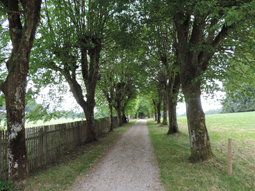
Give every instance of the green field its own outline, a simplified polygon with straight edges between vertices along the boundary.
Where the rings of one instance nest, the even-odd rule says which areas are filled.
[[[178,122],[181,133],[174,135],[166,135],[167,130],[167,126],[158,125],[154,120],[148,120],[148,124],[157,159],[161,170],[161,179],[165,186],[166,190],[250,190],[255,190],[255,112],[249,112],[247,113],[219,114],[206,116],[206,122],[211,142],[212,148],[215,158],[211,160],[200,163],[193,164],[188,161],[190,154],[188,131],[186,117],[179,117]],[[233,138],[233,171],[232,175],[227,175],[227,148],[228,138]]]
[[[78,118],[74,119],[70,118],[66,119],[67,118],[62,118],[60,119],[54,119],[50,121],[45,122],[41,120],[40,120],[36,122],[26,122],[25,124],[25,128],[34,127],[49,125],[57,124],[66,123],[77,121],[80,121],[84,119]],[[5,127],[4,126],[4,122],[3,120],[0,124],[0,129],[6,128],[5,129],[7,128]]]

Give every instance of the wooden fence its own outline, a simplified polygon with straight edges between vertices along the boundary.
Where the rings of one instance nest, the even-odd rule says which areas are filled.
[[[28,167],[30,171],[39,167],[47,163],[55,160],[60,157],[63,153],[68,151],[74,148],[78,144],[84,142],[86,138],[87,126],[86,121],[78,121],[76,122],[46,126],[26,128],[26,143],[28,158]],[[7,131],[2,130],[0,133],[0,180],[8,180],[8,169],[7,146]],[[95,128],[97,135],[98,135],[109,130],[110,123],[108,118],[102,118],[95,121]],[[113,128],[117,127],[117,117],[113,117]]]

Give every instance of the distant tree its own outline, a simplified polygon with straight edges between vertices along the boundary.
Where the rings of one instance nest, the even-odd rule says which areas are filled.
[[[220,109],[211,109],[205,112],[206,115],[213,114],[220,114],[222,112],[222,108],[218,108]]]
[[[243,95],[239,93],[240,94],[236,93],[234,96],[232,93],[229,93],[227,92],[224,99],[223,99],[222,103],[223,107],[222,109],[222,113],[229,113],[240,112],[255,111],[255,97],[254,95],[250,96],[243,96]]]
[[[179,132],[178,127],[176,115],[176,109],[178,93],[179,93],[180,84],[179,67],[177,63],[177,46],[176,32],[172,17],[167,17],[165,13],[168,3],[161,1],[153,1],[153,3],[149,2],[141,2],[144,6],[144,14],[150,17],[145,17],[144,21],[146,30],[144,40],[147,47],[146,51],[151,60],[152,59],[157,60],[157,68],[155,65],[155,70],[160,71],[160,83],[156,85],[159,89],[162,103],[163,101],[163,120],[162,124],[167,125],[167,112],[168,110],[169,127],[168,134],[171,134]],[[158,119],[160,119],[160,113],[158,113]],[[157,104],[158,108],[160,105],[158,102]]]

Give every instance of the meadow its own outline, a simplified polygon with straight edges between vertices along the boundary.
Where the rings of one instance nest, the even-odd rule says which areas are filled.
[[[154,146],[156,156],[161,172],[161,179],[167,190],[208,190],[212,191],[217,190],[255,190],[255,112],[248,112],[246,113],[216,114],[214,115],[206,115],[206,121],[212,148],[215,158],[201,163],[190,163],[188,159],[190,155],[189,138],[188,134],[187,121],[186,117],[178,117],[178,121],[180,133],[173,135],[166,135],[168,127],[157,124],[154,120],[150,119],[148,121],[148,125],[152,142]],[[230,175],[227,174],[227,162],[228,152],[227,150],[228,138],[232,138],[233,146],[233,173]]]
[[[25,128],[34,127],[43,126],[56,124],[67,123],[76,121],[80,121],[84,119],[80,118],[74,118],[76,119],[68,118],[61,118],[59,119],[53,119],[50,121],[48,121],[44,122],[43,120],[39,120],[35,122],[31,121],[29,122],[25,122]],[[6,124],[5,126],[3,119],[0,123],[0,130],[2,129],[6,129]]]

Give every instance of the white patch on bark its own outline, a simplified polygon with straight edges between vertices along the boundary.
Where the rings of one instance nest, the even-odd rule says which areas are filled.
[[[192,130],[190,135],[191,147],[196,150],[197,148],[195,143],[196,141],[195,130]]]
[[[15,162],[14,168],[18,168],[18,164],[19,163]]]
[[[207,134],[205,132],[204,135],[204,145],[207,146],[208,142],[207,138]]]
[[[11,132],[8,137],[9,139],[9,141],[12,141],[10,140],[15,139],[18,134],[18,132],[22,130],[22,124],[14,124],[16,125],[12,125],[11,128],[10,132]]]
[[[10,176],[11,170],[11,164],[13,160],[13,154],[11,152],[10,148],[7,148],[8,164],[8,172]]]
[[[21,95],[23,91],[24,91],[22,86],[20,86],[16,88],[15,99],[15,105],[17,110],[23,110],[22,112],[23,116],[25,114],[24,105],[21,99]]]

